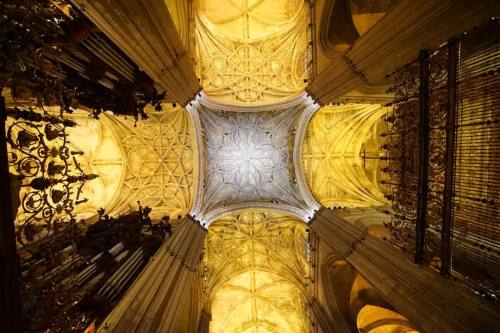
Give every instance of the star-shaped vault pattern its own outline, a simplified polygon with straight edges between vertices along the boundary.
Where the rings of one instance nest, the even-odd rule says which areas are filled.
[[[149,118],[135,124],[131,119],[115,118],[115,130],[120,140],[125,158],[126,169],[122,179],[121,195],[112,206],[112,213],[121,213],[136,209],[138,199],[142,205],[152,207],[152,218],[160,218],[166,215],[171,216],[184,215],[188,213],[192,202],[194,189],[194,170],[193,131],[189,115],[184,109],[165,104],[162,112],[148,112]]]
[[[223,105],[209,100],[204,95],[188,107],[200,133],[201,155],[199,159],[202,163],[197,194],[191,214],[208,223],[222,214],[245,208],[275,208],[292,214],[306,220],[312,209],[316,208],[304,191],[304,187],[298,186],[295,164],[294,138],[295,128],[303,118],[302,116],[311,106],[301,97],[290,102],[266,107],[257,107],[249,108]]]

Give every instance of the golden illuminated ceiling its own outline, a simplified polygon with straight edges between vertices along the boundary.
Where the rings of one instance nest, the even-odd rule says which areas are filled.
[[[307,77],[308,49],[308,23],[309,11],[308,4],[302,0],[196,0],[195,5],[196,47],[197,70],[205,93],[210,97],[220,101],[232,103],[269,103],[301,92],[304,88]]]
[[[113,117],[114,129],[118,136],[125,159],[126,170],[122,180],[119,198],[113,203],[112,212],[119,213],[136,209],[138,199],[142,205],[153,208],[151,217],[158,218],[167,215],[174,217],[178,215],[186,215],[191,208],[193,199],[195,179],[195,165],[194,161],[195,151],[193,129],[189,115],[183,108],[175,107],[170,104],[164,104],[162,113],[150,110],[148,119],[136,123],[131,119]]]
[[[212,321],[209,332],[307,332],[308,323],[304,312],[305,288],[309,278],[309,269],[307,257],[307,241],[306,226],[298,220],[279,212],[253,210],[223,216],[211,224],[207,233],[205,259],[206,269],[205,282],[207,295],[211,304]]]
[[[385,200],[379,185],[381,175],[379,168],[382,144],[380,140],[381,129],[383,125],[382,118],[387,113],[387,108],[370,104],[346,104],[338,106],[327,106],[320,109],[312,118],[308,125],[302,148],[302,165],[307,182],[314,197],[323,205],[327,207],[338,206],[354,207],[380,205],[384,204]]]

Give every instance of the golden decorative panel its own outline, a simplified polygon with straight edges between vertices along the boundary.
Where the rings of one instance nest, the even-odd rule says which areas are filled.
[[[305,224],[283,213],[268,211],[245,211],[224,216],[213,222],[208,229],[205,258],[206,270],[205,281],[208,297],[211,304],[212,321],[210,328],[210,332],[307,332],[308,323],[304,311],[305,300],[304,287],[309,277],[309,269],[307,255],[307,237]]]
[[[132,119],[114,118],[116,130],[119,134],[120,142],[126,158],[126,169],[122,184],[120,195],[113,208],[113,212],[119,213],[137,208],[137,201],[140,200],[142,205],[153,208],[151,216],[156,219],[166,215],[173,217],[187,214],[191,208],[194,192],[194,171],[195,165],[194,160],[195,152],[193,128],[189,115],[184,109],[165,103],[163,112],[156,112],[151,110],[148,114],[149,118],[136,123]]]
[[[205,93],[210,97],[222,102],[235,103],[270,103],[298,93],[304,89],[307,77],[308,41],[308,29],[309,9],[307,3],[302,0],[198,0],[195,5],[196,47],[197,69]]]
[[[339,206],[360,207],[385,204],[385,200],[379,184],[382,175],[379,169],[380,158],[382,153],[380,137],[383,125],[382,118],[387,112],[387,108],[371,104],[347,104],[338,106],[327,106],[322,108],[312,117],[307,129],[302,148],[302,167],[309,187],[315,198],[323,205],[327,207]]]

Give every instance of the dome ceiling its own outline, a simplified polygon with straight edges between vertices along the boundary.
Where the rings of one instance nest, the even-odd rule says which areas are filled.
[[[236,209],[264,207],[281,209],[306,220],[317,206],[308,193],[306,187],[297,185],[297,180],[303,178],[295,176],[295,169],[294,138],[292,132],[306,110],[310,113],[311,107],[304,95],[286,104],[252,108],[232,107],[212,102],[203,96],[188,109],[199,125],[201,148],[199,158],[204,163],[200,168],[198,193],[191,214],[207,223],[220,215]]]

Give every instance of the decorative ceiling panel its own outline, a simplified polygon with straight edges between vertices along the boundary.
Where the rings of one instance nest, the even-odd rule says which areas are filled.
[[[312,118],[308,125],[302,146],[302,165],[307,182],[315,198],[323,205],[327,207],[337,206],[358,207],[381,205],[385,203],[384,196],[379,185],[382,176],[379,167],[382,150],[381,134],[382,118],[387,112],[387,108],[371,104],[347,104],[338,106],[327,106],[320,109]]]
[[[213,222],[208,230],[205,256],[206,274],[204,280],[208,298],[211,305],[212,320],[210,328],[210,332],[307,332],[308,323],[304,312],[305,290],[310,274],[307,255],[308,251],[306,227],[304,223],[286,214],[271,211],[253,210],[226,215]]]
[[[151,110],[148,114],[149,118],[136,123],[132,120],[114,117],[115,128],[120,138],[120,142],[126,158],[126,170],[122,183],[120,197],[115,201],[112,212],[121,213],[137,207],[137,201],[140,200],[143,206],[150,206],[153,210],[151,216],[156,219],[166,215],[171,216],[186,215],[191,208],[195,187],[195,151],[193,129],[189,115],[184,109],[167,104],[163,104],[164,111],[158,112]]]
[[[231,107],[211,102],[203,97],[188,108],[195,119],[199,120],[203,153],[199,158],[205,162],[203,166],[204,171],[200,177],[200,186],[195,204],[191,213],[201,220],[208,222],[217,216],[230,211],[234,208],[276,206],[298,216],[306,219],[312,209],[317,208],[307,198],[298,186],[294,168],[293,137],[294,128],[300,117],[309,107],[304,97],[285,104],[256,108]]]
[[[300,93],[304,89],[308,76],[308,64],[310,57],[308,26],[309,10],[307,3],[301,0],[197,0],[195,7],[196,45],[197,71],[205,93],[212,98],[225,103],[268,103]]]

